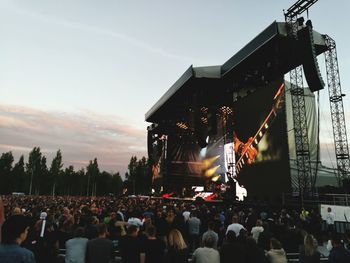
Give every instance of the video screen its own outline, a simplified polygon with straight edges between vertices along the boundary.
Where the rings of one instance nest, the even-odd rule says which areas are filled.
[[[258,87],[253,90],[243,88],[233,95],[232,104],[196,105],[187,119],[182,122],[187,128],[187,133],[180,134],[169,134],[167,142],[166,171],[167,183],[173,187],[191,185],[202,185],[206,188],[214,183],[224,183],[231,178],[238,181],[238,184],[246,188],[249,196],[263,197],[267,192],[270,197],[273,192],[279,193],[290,190],[290,176],[285,104],[284,98],[283,77],[262,87]]]

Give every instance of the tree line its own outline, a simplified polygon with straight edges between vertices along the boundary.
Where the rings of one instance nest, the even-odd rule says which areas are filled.
[[[128,172],[125,173],[125,179],[124,182],[119,172],[113,173],[104,171],[100,171],[97,158],[90,160],[86,167],[76,171],[72,165],[63,169],[62,152],[58,150],[50,165],[47,165],[47,159],[40,149],[40,147],[34,147],[29,154],[27,162],[25,162],[23,154],[19,159],[17,163],[14,163],[14,158],[11,151],[2,153],[0,157],[0,194],[9,194],[17,192],[34,195],[54,195],[91,196],[101,196],[111,194],[115,195],[128,194],[149,194],[151,190],[152,178],[150,165],[148,159],[143,156],[139,161],[135,155],[131,157],[128,167]]]

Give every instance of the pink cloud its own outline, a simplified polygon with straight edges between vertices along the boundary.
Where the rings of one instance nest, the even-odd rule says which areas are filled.
[[[139,158],[146,155],[146,123],[144,129],[136,128],[131,124],[117,116],[99,114],[91,111],[87,111],[76,113],[54,112],[48,112],[21,106],[7,105],[0,105],[0,137],[4,143],[0,145],[0,152],[12,151],[17,159],[22,153],[26,156],[31,149],[36,146],[41,147],[43,153],[47,156],[49,165],[57,150],[61,149],[63,156],[65,166],[74,165],[77,170],[86,166],[90,160],[96,157],[102,170],[125,173],[129,161],[132,155],[138,156]]]

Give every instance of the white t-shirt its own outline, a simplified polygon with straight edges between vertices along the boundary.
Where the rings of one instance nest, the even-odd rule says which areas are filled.
[[[328,212],[326,216],[326,221],[327,225],[334,225],[335,217],[334,213],[332,212]]]
[[[241,229],[246,229],[243,227],[244,226],[238,223],[234,223],[230,224],[227,228],[226,235],[228,232],[229,231],[234,231],[236,235],[236,237],[238,237]]]
[[[220,263],[220,256],[218,251],[212,248],[204,247],[200,247],[195,250],[192,257],[195,262],[198,263]]]
[[[184,211],[183,213],[184,221],[187,222],[190,217],[190,212],[188,211]]]
[[[252,236],[256,241],[257,243],[260,233],[264,231],[264,228],[261,226],[256,226],[252,228],[251,232]]]

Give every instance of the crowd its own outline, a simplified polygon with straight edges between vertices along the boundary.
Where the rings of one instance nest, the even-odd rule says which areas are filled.
[[[287,253],[299,253],[299,262],[320,262],[320,254],[317,249],[318,244],[323,244],[322,218],[316,210],[273,209],[267,206],[249,206],[245,204],[206,203],[199,200],[194,202],[142,197],[101,197],[95,198],[79,197],[15,196],[3,196],[4,210],[2,210],[0,200],[0,226],[4,216],[5,220],[2,226],[2,239],[0,247],[0,263],[15,262],[33,263],[62,262],[72,263],[113,262],[117,255],[125,263],[183,263],[191,260],[196,263],[224,263],[228,262],[247,263],[256,262],[287,263]],[[350,235],[341,236],[334,231],[331,211],[329,211],[330,219],[328,223],[331,236],[329,262],[334,263],[350,262],[350,251],[348,246]],[[65,250],[64,256],[60,255]]]

